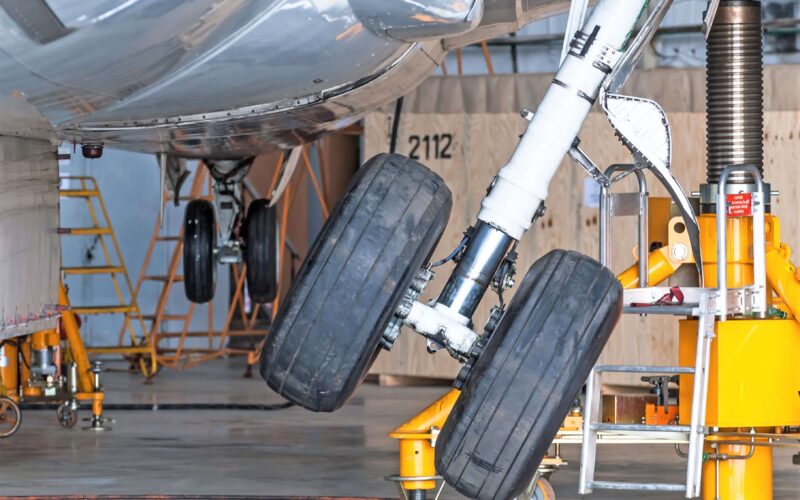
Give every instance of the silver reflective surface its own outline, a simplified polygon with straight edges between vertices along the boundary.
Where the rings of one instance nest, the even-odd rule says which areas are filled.
[[[510,236],[482,222],[477,225],[474,234],[467,243],[465,250],[439,297],[436,301],[467,318],[471,318],[514,240]]]
[[[380,36],[403,41],[415,41],[446,38],[465,33],[476,27],[482,18],[484,0],[429,0],[422,2],[415,0],[396,0],[389,2],[370,0],[349,0],[356,15],[366,28]]]
[[[407,93],[435,68],[445,53],[441,40],[408,43],[375,33],[381,22],[398,24],[397,8],[412,4],[395,0],[371,0],[370,30],[354,11],[369,4],[356,0],[48,0],[46,4],[69,33],[45,43],[30,36],[0,3],[0,95],[19,93],[54,125],[61,138],[81,142],[92,141],[143,152],[165,152],[183,156],[225,158],[248,156],[277,147],[291,147],[331,129],[347,126],[365,112]],[[418,3],[422,12],[439,12],[440,18],[420,18],[406,26],[410,35],[449,35],[463,31],[512,30],[535,18],[565,10],[566,0],[520,0],[450,1],[432,0]],[[478,20],[478,5],[484,3],[484,17]]]

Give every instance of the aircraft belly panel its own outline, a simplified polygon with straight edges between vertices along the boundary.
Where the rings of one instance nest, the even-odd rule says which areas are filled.
[[[364,113],[394,99],[407,92],[433,71],[444,53],[438,41],[415,45],[403,55],[397,63],[373,78],[324,93],[286,102],[251,106],[213,113],[178,116],[135,123],[99,123],[83,124],[79,127],[65,127],[60,131],[63,138],[80,142],[102,142],[109,146],[144,152],[165,151],[179,156],[203,158],[237,158],[254,155],[277,148],[288,148],[314,139],[326,131],[343,127],[355,122]]]
[[[466,38],[409,42],[401,42],[375,28],[382,26],[379,18],[367,27],[355,14],[350,0],[169,0],[81,0],[49,0],[38,7],[49,8],[63,28],[44,38],[32,36],[4,9],[0,0],[0,96],[21,95],[54,125],[61,138],[81,142],[99,141],[113,146],[145,152],[169,152],[183,156],[226,158],[257,154],[276,147],[288,147],[353,122],[365,112],[405,94],[431,73],[444,55],[444,45],[453,46]],[[524,23],[565,9],[566,0],[483,0],[484,17],[479,26],[463,36],[484,36],[517,28]],[[436,33],[438,29],[472,29],[475,20],[453,18],[451,27],[417,27],[406,32]],[[396,8],[395,0],[373,0]],[[379,16],[381,7],[369,11]]]
[[[237,0],[214,2],[210,0],[178,0],[170,1],[140,0],[116,14],[76,28],[68,35],[46,44],[38,43],[25,34],[4,11],[0,8],[0,91],[22,91],[42,113],[56,123],[117,122],[227,110],[244,106],[277,102],[324,91],[373,75],[392,64],[410,45],[382,38],[365,29],[354,16],[347,0],[310,0],[306,2]],[[78,107],[69,99],[43,99],[54,94],[29,80],[36,79],[49,85],[89,95],[89,100]]]

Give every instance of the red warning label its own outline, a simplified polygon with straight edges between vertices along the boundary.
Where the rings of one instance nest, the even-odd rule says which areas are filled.
[[[727,209],[727,215],[736,217],[739,216],[752,216],[753,212],[752,193],[734,193],[726,195]]]

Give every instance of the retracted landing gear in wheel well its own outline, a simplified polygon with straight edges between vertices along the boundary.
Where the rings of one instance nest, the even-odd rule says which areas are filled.
[[[344,404],[363,378],[382,347],[391,347],[383,336],[396,308],[419,271],[428,261],[446,226],[452,203],[452,195],[442,179],[421,164],[402,156],[381,154],[371,159],[359,170],[343,198],[336,206],[310,251],[278,314],[261,356],[261,373],[271,388],[289,400],[314,411],[334,411]]]
[[[471,498],[484,499],[504,499],[516,497],[528,485],[616,324],[622,309],[622,288],[612,273],[592,259],[572,251],[554,250],[533,264],[467,377],[461,393],[438,438],[436,448],[436,469],[450,485]]]

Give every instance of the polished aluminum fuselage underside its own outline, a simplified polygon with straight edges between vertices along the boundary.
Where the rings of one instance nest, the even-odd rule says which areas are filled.
[[[564,11],[569,3],[563,0],[141,0],[27,0],[52,12],[54,19],[30,19],[30,12],[14,12],[14,0],[0,0],[0,106],[8,113],[0,117],[0,134],[94,143],[135,151],[204,158],[238,158],[296,145],[352,123],[369,110],[393,100],[412,89],[436,68],[449,48],[517,29],[532,20]],[[459,15],[478,19],[454,24],[452,18]],[[414,11],[411,21],[397,18]]]

